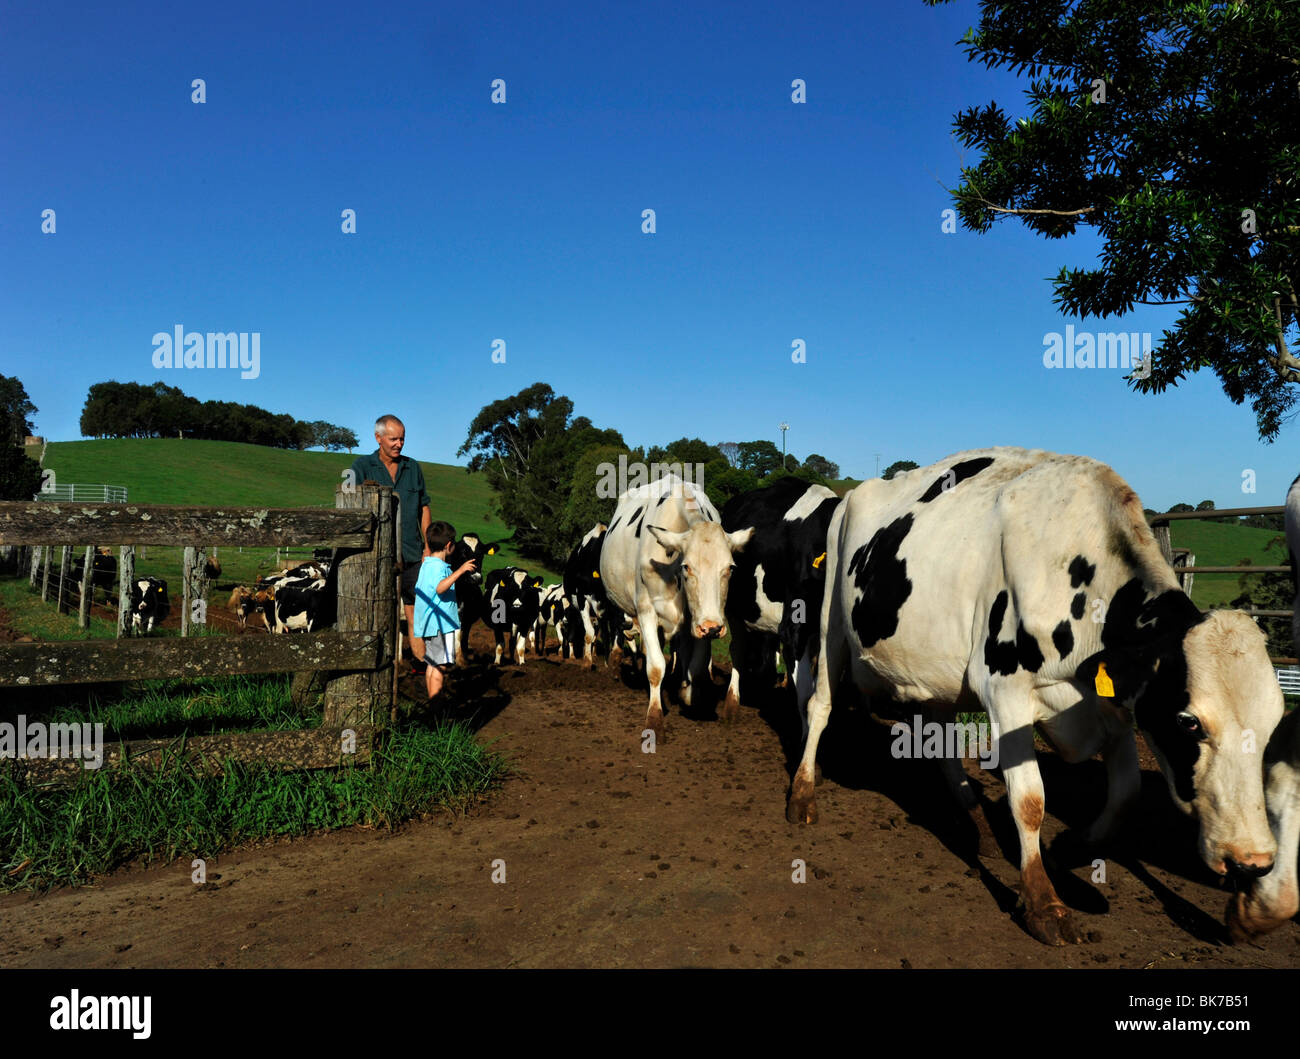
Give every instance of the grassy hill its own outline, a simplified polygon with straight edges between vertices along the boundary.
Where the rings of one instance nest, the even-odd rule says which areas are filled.
[[[356,456],[343,453],[301,452],[240,443],[174,439],[109,439],[50,443],[44,465],[55,472],[58,482],[118,485],[127,487],[129,501],[144,504],[185,504],[290,507],[333,507],[334,489]],[[468,474],[463,467],[422,462],[433,517],[451,522],[459,532],[476,531],[489,540],[503,540],[513,532],[491,512],[492,493],[483,474]],[[275,549],[222,549],[218,555],[223,564],[223,580],[247,581],[275,566]],[[180,549],[150,548],[140,561],[139,572],[179,578]],[[521,557],[508,546],[485,562],[485,571],[508,565],[520,565],[551,580],[560,580],[556,573]]]

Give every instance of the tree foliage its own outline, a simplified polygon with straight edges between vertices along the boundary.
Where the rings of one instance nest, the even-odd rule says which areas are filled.
[[[80,418],[80,432],[87,437],[178,437],[249,443],[279,448],[304,449],[320,445],[333,450],[356,447],[358,439],[352,430],[319,421],[312,423],[296,420],[292,415],[273,413],[255,405],[213,400],[201,401],[160,381],[148,385],[110,381],[91,385]]]
[[[1104,242],[1097,268],[1061,270],[1054,279],[1054,300],[1068,315],[1104,317],[1130,312],[1135,304],[1182,305],[1176,324],[1162,334],[1145,377],[1132,376],[1129,384],[1141,392],[1161,393],[1203,367],[1212,370],[1233,402],[1250,401],[1261,437],[1272,440],[1297,399],[1300,362],[1293,350],[1300,330],[1297,259],[1300,240],[1300,123],[1296,121],[1300,73],[1300,9],[1290,0],[1220,3],[1141,0],[1090,3],[1062,0],[1017,4],[982,0],[980,22],[962,40],[970,60],[1028,76],[1028,114],[1013,120],[996,102],[959,112],[953,124],[960,143],[979,152],[977,164],[963,167],[953,199],[965,227],[983,233],[1000,217],[1016,216],[1031,230],[1050,238],[1067,237],[1083,225],[1094,227]]]
[[[882,480],[891,480],[896,474],[919,467],[919,464],[910,460],[899,460],[889,465],[882,474]]]
[[[38,410],[30,400],[21,381],[16,377],[10,377],[0,374],[0,445],[7,442],[21,447],[25,437],[34,433],[34,427],[29,418]]]
[[[0,501],[31,501],[40,490],[43,473],[37,461],[26,456],[22,448],[3,439],[0,443]]]
[[[803,467],[807,468],[826,479],[838,479],[840,475],[839,465],[818,454],[814,453],[809,455],[804,461]]]

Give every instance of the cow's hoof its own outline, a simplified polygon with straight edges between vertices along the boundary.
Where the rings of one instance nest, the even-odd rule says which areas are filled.
[[[1076,925],[1069,909],[1058,903],[1039,910],[1025,910],[1024,919],[1026,929],[1037,940],[1047,945],[1057,947],[1079,943],[1084,937]]]
[[[787,807],[787,820],[791,823],[815,824],[819,818],[815,800],[813,785],[809,783],[799,770],[793,781]]]
[[[1235,943],[1251,942],[1276,929],[1293,917],[1296,910],[1287,915],[1284,908],[1279,916],[1263,913],[1258,907],[1252,907],[1245,893],[1238,892],[1230,896],[1225,912],[1225,921],[1231,938]]]
[[[740,704],[737,696],[729,690],[724,699],[720,712],[720,719],[725,723],[733,723],[738,720],[740,711]]]

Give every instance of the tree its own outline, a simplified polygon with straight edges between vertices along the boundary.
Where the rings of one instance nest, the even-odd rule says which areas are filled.
[[[816,453],[809,455],[804,462],[804,467],[808,468],[826,479],[838,479],[840,475],[839,465]]]
[[[782,467],[782,458],[780,450],[769,439],[738,444],[739,460],[739,467],[752,473],[760,480]]]
[[[30,400],[21,381],[16,377],[0,376],[0,444],[9,443],[21,447],[25,437],[34,433],[34,427],[29,418],[38,410]]]
[[[1204,500],[1197,504],[1195,510],[1200,511],[1211,511],[1215,510],[1215,504],[1213,500]]]
[[[917,468],[920,465],[910,460],[899,460],[888,466],[882,474],[882,480],[892,480],[895,475],[901,472]]]
[[[1180,502],[1175,504],[1169,509],[1169,513],[1186,512],[1190,512],[1194,510],[1190,504]]]
[[[27,456],[19,445],[12,444],[7,440],[0,440],[0,501],[31,501],[41,488],[43,474],[41,466],[36,461]]]
[[[1300,360],[1293,351],[1299,333],[1300,157],[1295,130],[1300,23],[1289,0],[1213,4],[1145,2],[1012,4],[982,0],[980,24],[962,39],[969,59],[1029,76],[1029,114],[1012,121],[996,103],[964,110],[953,121],[958,140],[982,155],[974,166],[964,166],[953,199],[964,227],[986,233],[998,218],[1012,216],[1046,238],[1061,238],[1088,224],[1104,239],[1098,268],[1060,270],[1053,281],[1055,302],[1069,315],[1105,317],[1126,313],[1136,304],[1182,305],[1176,324],[1162,333],[1148,369],[1129,378],[1136,391],[1160,393],[1202,367],[1214,371],[1232,402],[1251,401],[1261,438],[1272,440],[1297,400]]]
[[[735,442],[729,441],[719,443],[717,447],[732,468],[739,466],[739,445]]]
[[[800,469],[801,465],[799,460],[791,453],[787,453],[784,458],[784,469],[788,472],[792,473]]]

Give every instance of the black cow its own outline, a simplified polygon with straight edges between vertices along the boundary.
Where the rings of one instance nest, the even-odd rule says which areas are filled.
[[[479,565],[477,570],[458,579],[455,584],[460,626],[456,647],[456,666],[464,666],[469,652],[469,635],[471,626],[484,616],[485,606],[482,585],[482,561],[486,556],[495,554],[501,546],[501,542],[489,544],[473,533],[465,533],[457,542],[448,563],[454,572],[466,562],[474,559]]]
[[[533,632],[539,611],[543,578],[530,576],[526,571],[512,566],[489,573],[485,584],[486,598],[486,611],[484,621],[493,632],[496,640],[495,664],[500,664],[507,636],[510,642],[512,659],[524,665],[526,637]]]
[[[136,635],[148,635],[156,624],[160,624],[166,619],[170,612],[166,580],[152,577],[136,578],[132,585],[130,607],[131,615],[130,632]]]
[[[726,607],[727,623],[731,631],[732,673],[722,712],[723,720],[734,720],[740,708],[741,673],[746,669],[746,651],[751,632],[776,634],[788,674],[793,671],[800,718],[806,734],[806,704],[812,693],[811,664],[817,650],[817,633],[823,595],[827,529],[839,500],[829,488],[786,476],[771,485],[736,496],[726,504],[721,514],[723,528],[730,533],[752,526],[754,533],[745,549],[735,556]],[[752,644],[750,654],[759,653],[761,673],[772,656],[761,642]]]

